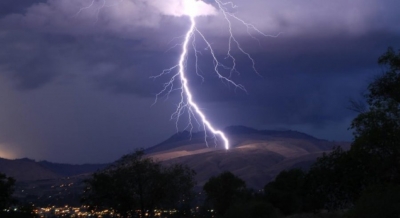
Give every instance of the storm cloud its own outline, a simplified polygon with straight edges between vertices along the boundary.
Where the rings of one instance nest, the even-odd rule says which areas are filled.
[[[161,98],[154,106],[155,96],[169,79],[167,75],[156,79],[149,78],[175,65],[179,56],[182,37],[188,27],[189,22],[184,12],[185,0],[126,0],[122,1],[64,0],[52,0],[18,1],[4,0],[0,5],[0,97],[2,104],[0,111],[0,157],[16,158],[24,157],[74,163],[111,161],[136,148],[152,146],[176,132],[175,123],[169,119],[179,100],[179,91],[171,93],[168,99]],[[246,125],[256,128],[280,128],[297,130],[331,140],[351,140],[351,131],[346,130],[355,113],[346,109],[349,98],[359,98],[375,75],[380,74],[384,69],[376,64],[376,60],[390,46],[400,48],[399,2],[392,0],[385,1],[371,0],[305,1],[285,0],[262,1],[256,0],[236,0],[231,12],[251,24],[270,37],[265,37],[252,30],[248,30],[241,22],[232,20],[232,30],[240,44],[254,59],[258,73],[253,71],[250,60],[233,47],[232,54],[236,55],[239,74],[233,74],[231,78],[246,87],[247,92],[236,89],[220,80],[213,73],[213,64],[205,44],[198,40],[197,48],[200,52],[198,65],[205,82],[195,74],[190,74],[189,78],[195,97],[210,119],[220,128],[232,125]],[[204,8],[197,18],[198,28],[210,42],[220,60],[229,64],[226,58],[229,32],[226,21],[214,1],[196,1]],[[194,54],[191,50],[188,69],[194,71]]]

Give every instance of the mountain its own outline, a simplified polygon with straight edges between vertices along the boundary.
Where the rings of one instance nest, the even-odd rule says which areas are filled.
[[[264,139],[268,138],[268,136],[273,137],[279,137],[289,139],[304,139],[321,141],[321,140],[309,135],[297,131],[287,130],[279,131],[281,130],[258,130],[251,128],[243,126],[231,126],[224,129],[225,133],[229,138],[239,136],[245,136],[250,138],[263,136]],[[183,131],[175,134],[166,140],[152,147],[146,149],[146,153],[152,153],[165,151],[179,147],[189,144],[203,143],[205,136],[203,131],[190,133],[189,131]],[[236,140],[236,144],[231,144],[235,147],[238,142]]]
[[[14,196],[22,202],[32,202],[36,205],[40,206],[53,205],[80,205],[80,193],[82,193],[84,186],[83,181],[89,177],[95,171],[105,168],[108,164],[84,164],[78,165],[54,163],[46,161],[37,161],[26,158],[13,160],[9,160],[0,158],[0,172],[17,179]]]
[[[325,152],[330,152],[334,146],[340,146],[345,149],[349,149],[350,143],[331,142],[326,140],[318,139],[312,136],[300,132],[288,130],[281,131],[277,130],[258,130],[242,126],[231,126],[224,130],[230,140],[231,148],[228,150],[223,149],[218,143],[214,144],[213,140],[209,140],[209,147],[204,143],[204,132],[191,133],[186,131],[177,133],[165,141],[146,150],[147,155],[165,164],[180,163],[186,164],[197,172],[196,178],[198,187],[202,187],[211,176],[215,176],[225,171],[230,171],[246,181],[247,185],[252,188],[261,189],[265,184],[274,179],[277,174],[283,170],[293,168],[302,168],[307,170],[315,160]]]
[[[21,159],[11,160],[0,158],[0,172],[4,173],[8,176],[14,177],[17,181],[29,181],[47,179],[55,179],[61,177],[60,175],[42,166],[37,162],[33,160],[27,158]]]
[[[105,168],[108,164],[83,164],[79,165],[67,164],[52,163],[47,161],[42,161],[38,162],[27,158],[11,160],[0,158],[0,172],[4,173],[8,176],[14,177],[17,181],[29,181],[42,180],[57,179],[65,177],[74,176],[91,173],[97,170]]]
[[[258,130],[243,126],[233,126],[223,129],[230,141],[230,149],[226,151],[218,140],[208,136],[206,144],[204,132],[195,132],[191,133],[187,131],[176,133],[166,140],[145,150],[146,155],[166,165],[177,163],[185,164],[196,171],[197,190],[201,190],[202,186],[208,181],[210,177],[215,176],[225,171],[230,171],[244,180],[249,188],[262,189],[264,185],[275,178],[278,173],[285,169],[298,168],[308,169],[323,152],[330,152],[334,146],[340,146],[348,150],[351,143],[339,142],[333,142],[317,138],[300,132],[288,130]],[[0,158],[0,171],[16,179],[17,183],[15,195],[22,201],[33,202],[37,205],[55,204],[60,205],[79,205],[79,195],[83,190],[84,185],[83,181],[96,171],[104,168],[109,164],[84,164],[78,165],[55,163],[44,161],[37,161],[26,158],[22,159],[10,160]]]
[[[78,175],[91,173],[105,168],[105,167],[109,165],[110,164],[66,164],[54,163],[46,161],[42,161],[38,162],[38,164],[43,167],[55,173],[64,177],[74,176]]]

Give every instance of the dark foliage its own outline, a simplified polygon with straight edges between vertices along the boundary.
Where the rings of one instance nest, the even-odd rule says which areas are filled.
[[[269,183],[264,187],[265,197],[267,201],[271,203],[274,207],[278,208],[284,215],[289,215],[298,212],[302,211],[304,182],[305,178],[305,174],[302,170],[298,169],[294,169],[287,171],[283,171],[278,175],[274,181]]]
[[[165,167],[149,158],[144,158],[143,150],[139,150],[134,153],[124,156],[113,165],[100,172],[95,173],[92,178],[86,181],[87,186],[85,191],[84,202],[96,208],[106,207],[114,209],[123,216],[134,214],[133,210],[140,210],[143,216],[148,211],[152,211],[157,207],[169,206],[167,207],[178,206],[181,200],[187,200],[190,196],[191,190],[195,184],[194,179],[194,171],[185,166],[177,164]]]
[[[365,110],[358,110],[359,114],[352,122],[351,127],[354,131],[354,139],[350,151],[345,151],[338,147],[328,154],[323,154],[312,166],[309,171],[305,174],[298,170],[284,171],[272,182],[265,186],[266,199],[274,206],[278,208],[286,215],[302,212],[318,211],[322,209],[334,210],[351,208],[355,205],[352,215],[356,217],[396,217],[400,215],[398,194],[400,181],[400,51],[397,53],[390,47],[387,52],[379,58],[378,62],[386,67],[386,72],[374,80],[368,87],[368,91],[365,96],[367,106]],[[382,212],[372,212],[373,210]]]
[[[378,63],[386,67],[387,72],[374,80],[368,87],[368,92],[365,96],[368,104],[368,110],[358,115],[353,121],[351,127],[354,131],[355,139],[352,146],[353,152],[363,152],[368,154],[373,157],[374,164],[372,168],[368,169],[371,174],[376,178],[374,183],[393,182],[400,183],[400,51],[396,54],[392,48],[389,48],[387,52],[379,58]]]
[[[10,209],[12,210],[6,211],[0,211],[0,217],[3,218],[38,218],[39,216],[35,214],[34,209],[35,209],[33,205],[31,204],[22,204],[16,207]]]
[[[243,198],[246,194],[246,185],[244,181],[230,172],[227,171],[222,173],[216,177],[211,177],[207,183],[205,184],[203,188],[207,195],[207,199],[211,204],[216,211],[219,216],[223,216],[230,206],[231,206],[237,201]]]
[[[379,64],[386,66],[387,72],[374,80],[368,87],[368,91],[365,96],[368,107],[359,114],[352,122],[351,127],[354,131],[354,139],[351,149],[347,151],[337,148],[331,153],[320,158],[317,161],[312,167],[306,177],[306,187],[310,196],[309,200],[315,209],[324,207],[332,210],[336,209],[351,208],[360,197],[362,191],[369,187],[384,184],[400,184],[400,51],[397,55],[390,47],[387,52],[379,58]]]
[[[270,204],[266,202],[258,201],[248,201],[250,202],[241,203],[232,205],[226,212],[223,217],[226,218],[241,218],[245,217],[250,218],[276,218],[281,217],[281,216],[278,209],[274,207]]]
[[[400,215],[400,185],[395,185],[390,184],[386,185],[373,186],[368,188],[362,193],[360,199],[356,203],[354,208],[349,212],[349,218],[373,218],[377,217],[394,218],[398,218]]]
[[[14,193],[15,179],[8,177],[4,174],[0,173],[0,211],[3,209],[7,208],[13,204],[16,203],[14,198],[12,197],[13,191]]]
[[[305,186],[306,200],[305,211],[316,211],[324,208],[330,210],[349,208],[359,196],[360,192],[365,185],[365,178],[366,174],[365,169],[365,164],[368,164],[367,159],[368,157],[360,153],[349,152],[343,151],[340,147],[336,147],[330,154],[323,154],[323,156],[317,159],[316,163],[311,168],[306,177]]]

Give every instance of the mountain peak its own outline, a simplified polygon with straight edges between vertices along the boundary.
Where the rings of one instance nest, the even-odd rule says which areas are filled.
[[[33,162],[36,162],[36,160],[25,157],[26,158],[14,159],[17,161]]]
[[[224,131],[228,136],[251,135],[255,135],[275,137],[283,138],[302,139],[313,140],[317,140],[317,138],[307,134],[301,132],[290,130],[259,130],[241,125],[234,126],[229,126],[224,129]],[[197,143],[204,140],[204,131],[192,132],[186,130],[184,131],[176,133],[166,140],[154,146],[150,147],[146,149],[146,153],[160,152],[161,151],[168,150],[181,145],[185,143],[188,144]]]
[[[260,131],[253,128],[248,127],[240,125],[236,125],[238,126],[229,126],[224,129],[224,131],[228,134],[256,134],[260,132]]]

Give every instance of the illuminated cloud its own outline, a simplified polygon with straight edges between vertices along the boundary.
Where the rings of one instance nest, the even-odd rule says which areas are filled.
[[[161,142],[175,132],[175,123],[167,121],[176,109],[174,104],[179,96],[173,93],[168,101],[160,101],[157,105],[150,107],[163,82],[148,79],[177,61],[181,36],[187,31],[189,20],[185,15],[195,9],[199,28],[218,52],[219,58],[226,57],[228,29],[220,11],[215,10],[213,0],[194,1],[186,0],[116,0],[90,0],[36,0],[28,1],[0,0],[0,100],[2,104],[0,111],[0,156],[33,158],[76,163],[112,161],[138,147],[146,147]],[[249,93],[236,92],[215,79],[212,67],[207,60],[199,65],[206,79],[204,83],[196,76],[190,78],[196,99],[213,122],[220,127],[239,124],[261,129],[266,128],[291,128],[332,140],[351,140],[351,132],[346,131],[353,114],[346,109],[350,97],[358,97],[373,76],[383,70],[376,65],[376,59],[390,46],[400,48],[399,0],[339,0],[335,1],[295,0],[224,0],[224,2],[233,1],[237,7],[231,9],[237,16],[252,24],[265,33],[273,35],[282,32],[278,38],[257,37],[258,41],[250,37],[241,23],[233,21],[233,30],[246,50],[251,52],[262,79],[252,72],[244,70],[240,76],[234,73],[233,78],[245,86]],[[206,46],[199,46],[201,58],[208,58]],[[241,57],[236,60],[244,66],[248,61]]]
[[[179,17],[184,16],[210,16],[215,15],[217,14],[217,10],[211,5],[199,0],[152,0],[148,3],[158,9],[162,14],[167,15]]]
[[[48,0],[41,3],[37,3],[25,9],[24,13],[11,14],[0,20],[0,28],[29,28],[44,32],[61,33],[72,35],[87,35],[110,34],[121,38],[140,39],[150,36],[144,31],[159,31],[164,35],[169,34],[170,39],[180,34],[175,33],[183,28],[187,23],[187,19],[179,19],[184,16],[191,14],[202,17],[206,16],[213,17],[203,22],[199,22],[199,29],[206,31],[211,35],[226,37],[228,33],[222,27],[227,24],[217,9],[210,3],[214,1],[186,0],[117,0],[113,1],[91,0]],[[281,1],[282,0],[258,1],[250,4],[247,0],[237,0],[233,2],[238,7],[234,9],[237,16],[252,24],[265,33],[275,35],[281,32],[286,36],[300,36],[306,33],[325,36],[334,33],[342,32],[358,35],[379,29],[389,28],[399,30],[394,25],[397,21],[396,17],[389,14],[396,14],[395,7],[387,6],[400,3],[391,0],[390,4],[383,4],[377,0],[356,0],[352,1],[340,0],[333,2],[317,2],[309,0],[299,2],[295,0]],[[236,34],[247,36],[247,30],[237,23],[233,23],[241,28],[235,28]]]

